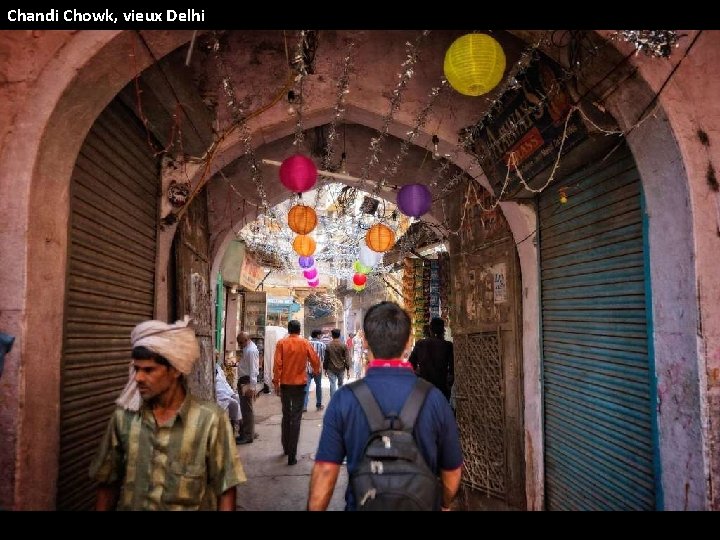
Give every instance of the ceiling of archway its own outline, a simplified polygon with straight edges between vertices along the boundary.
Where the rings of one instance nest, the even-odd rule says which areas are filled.
[[[248,131],[213,156],[213,174],[209,181],[211,228],[214,250],[227,232],[265,202],[271,206],[292,196],[278,181],[277,166],[260,165],[260,173],[253,176],[247,151],[260,164],[262,159],[281,161],[299,150],[321,164],[324,150],[333,145],[334,159],[328,168],[341,171],[361,180],[345,182],[392,200],[399,185],[418,181],[430,186],[435,200],[447,195],[444,189],[449,180],[458,178],[460,171],[437,157],[459,154],[458,132],[482,118],[503,84],[485,96],[466,97],[449,88],[427,109],[434,88],[439,86],[443,75],[443,58],[449,45],[468,30],[434,30],[422,39],[418,30],[318,31],[304,64],[310,66],[300,93],[290,65],[299,40],[299,31],[243,30],[201,34],[193,46],[185,45],[145,72],[135,86],[132,82],[120,95],[134,109],[141,102],[143,120],[170,155],[202,156],[214,140],[225,135],[238,118],[247,118]],[[492,35],[501,43],[507,59],[506,75],[524,49],[540,32],[493,31]],[[341,104],[338,100],[338,82],[347,56],[350,56],[348,91]],[[400,160],[402,143],[415,128],[418,133]],[[434,205],[427,219],[442,222],[441,207]],[[410,71],[406,86],[399,88],[398,81]],[[334,128],[338,134],[332,142],[327,136]],[[434,157],[433,135],[440,141]],[[384,132],[375,150],[372,141]],[[297,133],[303,133],[304,139],[296,145]],[[230,210],[219,213],[220,202]],[[483,175],[478,166],[471,175]],[[417,54],[410,62],[409,51]],[[190,47],[190,63],[185,65]],[[394,158],[398,167],[390,167]],[[332,119],[340,111],[339,120]]]
[[[396,155],[399,142],[394,137],[405,139],[412,128],[419,127],[419,134],[412,144],[432,149],[431,135],[439,136],[439,152],[448,153],[456,149],[458,131],[482,116],[489,102],[486,96],[475,98],[464,96],[452,90],[445,91],[428,111],[422,126],[418,126],[418,115],[429,101],[431,89],[440,85],[444,54],[451,42],[468,31],[432,31],[422,40],[418,30],[397,31],[389,30],[350,31],[322,30],[317,32],[312,71],[304,79],[302,94],[302,130],[310,130],[319,125],[330,124],[337,104],[337,81],[342,71],[343,59],[350,54],[348,93],[344,101],[345,112],[337,122],[368,126],[375,130],[388,129],[388,135],[377,154],[379,161],[366,176],[374,181],[386,162]],[[162,147],[169,147],[174,138],[170,154],[202,155],[216,133],[222,134],[233,123],[234,113],[249,117],[253,147],[258,148],[294,133],[299,105],[288,101],[288,91],[294,89],[289,62],[298,43],[298,31],[253,31],[245,30],[202,34],[193,46],[189,67],[185,65],[189,46],[182,47],[145,72],[139,82],[144,115]],[[510,67],[517,59],[525,43],[504,30],[492,33],[502,45]],[[348,150],[348,160],[361,165],[370,155],[369,136],[367,141]],[[395,103],[396,109],[388,119],[390,104],[400,76],[410,68],[412,75]],[[240,167],[234,162],[244,154],[240,141],[234,150],[223,154],[220,167]],[[135,109],[138,93],[133,82],[120,95]],[[317,154],[319,145],[310,132],[301,150]],[[283,186],[267,179],[265,188],[271,200]],[[417,60],[408,67],[408,46],[416,43]],[[275,160],[290,154],[276,149]],[[355,45],[351,54],[348,47],[351,42]],[[394,184],[403,180],[386,179]],[[336,148],[336,162],[340,153]]]

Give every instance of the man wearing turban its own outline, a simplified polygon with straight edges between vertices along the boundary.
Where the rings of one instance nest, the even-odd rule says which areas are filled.
[[[153,320],[138,324],[131,332],[132,358],[128,383],[116,402],[117,406],[111,417],[104,437],[90,468],[90,477],[99,482],[96,504],[96,510],[235,510],[236,486],[246,480],[234,441],[233,432],[228,416],[217,404],[196,399],[188,392],[185,378],[200,355],[199,345],[187,318],[171,324]]]

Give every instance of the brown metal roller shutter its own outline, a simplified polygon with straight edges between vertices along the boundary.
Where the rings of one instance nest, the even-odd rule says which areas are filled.
[[[115,100],[98,118],[81,148],[72,177],[70,239],[62,365],[60,449],[57,506],[61,510],[88,509],[93,505],[95,485],[88,479],[88,466],[97,448],[117,396],[127,382],[130,346],[129,333],[134,325],[153,316],[157,209],[156,201],[159,182],[159,163],[149,147],[145,131],[134,116]]]

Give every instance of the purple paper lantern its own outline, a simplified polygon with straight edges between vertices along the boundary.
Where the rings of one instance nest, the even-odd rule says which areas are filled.
[[[316,287],[319,285],[319,278],[317,278],[311,281],[308,281],[308,286],[315,288]]]
[[[431,206],[431,193],[425,184],[415,183],[403,186],[399,191],[397,195],[397,206],[405,215],[417,218],[428,212]]]
[[[315,185],[317,178],[317,169],[312,160],[302,155],[298,154],[285,159],[282,163],[279,170],[280,179],[283,185],[292,192],[300,193],[308,191]]]
[[[307,269],[311,268],[314,264],[314,258],[311,256],[300,256],[298,260],[298,263],[301,268]]]
[[[303,272],[303,276],[307,279],[310,280],[314,280],[317,276],[318,273],[316,268],[312,268]]]

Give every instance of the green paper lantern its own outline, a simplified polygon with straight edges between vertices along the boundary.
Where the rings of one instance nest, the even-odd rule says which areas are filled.
[[[364,274],[368,274],[371,272],[372,268],[364,265],[363,263],[358,260],[356,260],[353,264],[353,270],[357,273]]]

